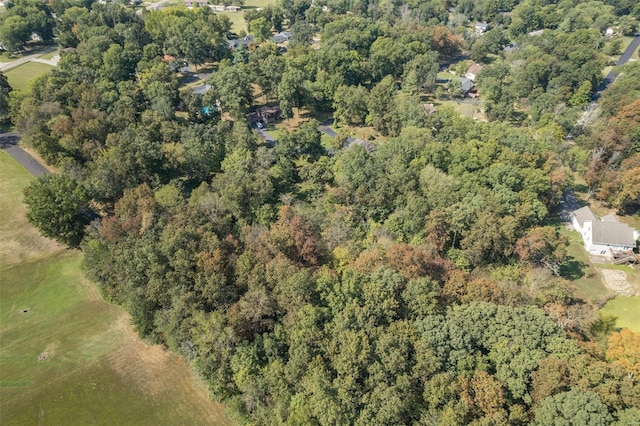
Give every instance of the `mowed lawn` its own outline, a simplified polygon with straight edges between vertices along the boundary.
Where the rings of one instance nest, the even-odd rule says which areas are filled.
[[[630,297],[619,296],[614,299],[608,301],[600,311],[604,314],[609,314],[617,317],[616,326],[628,328],[635,332],[640,332],[640,296]]]
[[[591,262],[584,247],[580,233],[573,231],[568,231],[563,225],[558,228],[560,233],[568,238],[570,243],[567,249],[567,253],[569,260],[568,264],[562,269],[565,276],[572,277],[572,282],[577,290],[576,296],[583,298],[590,301],[595,304],[599,304],[614,294],[603,284],[601,275]]]
[[[238,32],[242,30],[248,32],[247,24],[244,19],[244,11],[240,12],[235,12],[226,11],[222,12],[215,12],[216,14],[228,16],[232,25],[232,31]],[[264,8],[270,5],[275,5],[277,1],[273,0],[248,0],[244,2],[243,9],[249,9]]]
[[[26,89],[32,80],[48,72],[54,67],[47,64],[36,62],[29,62],[11,69],[5,73],[9,83],[13,89],[18,91]]]
[[[0,239],[3,243],[0,248],[0,425],[53,424],[78,425],[92,424],[115,425],[119,424],[152,425],[224,425],[230,422],[223,417],[223,407],[209,401],[204,384],[193,375],[188,365],[180,358],[167,352],[157,345],[149,345],[139,340],[133,331],[127,314],[122,308],[105,302],[94,285],[86,280],[81,273],[82,254],[62,247],[42,237],[29,225],[24,216],[25,207],[21,202],[23,188],[34,178],[4,152],[0,151]]]

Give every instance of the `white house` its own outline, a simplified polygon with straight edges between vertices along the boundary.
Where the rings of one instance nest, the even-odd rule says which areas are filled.
[[[572,213],[572,222],[574,227],[582,236],[586,250],[593,255],[605,256],[611,258],[617,253],[629,252],[636,247],[636,241],[640,236],[639,232],[625,224],[621,223],[612,215],[605,216],[602,220],[598,219],[588,206],[577,210]]]

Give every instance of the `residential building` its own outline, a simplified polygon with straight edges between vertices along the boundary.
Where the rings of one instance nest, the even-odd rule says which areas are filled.
[[[196,6],[200,7],[204,7],[208,6],[208,0],[184,0],[185,7],[192,8]]]
[[[470,66],[466,72],[464,77],[470,80],[475,82],[477,76],[483,68],[480,64],[475,63]]]
[[[588,206],[577,210],[572,213],[572,223],[574,227],[582,236],[585,247],[589,254],[613,258],[618,254],[632,251],[637,245],[636,241],[640,236],[640,232],[623,223],[620,223],[614,215],[608,215],[599,220]]]

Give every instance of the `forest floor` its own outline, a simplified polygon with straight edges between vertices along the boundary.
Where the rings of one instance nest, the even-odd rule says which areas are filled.
[[[42,236],[25,219],[25,205],[21,201],[23,188],[34,178],[5,152],[0,150],[0,171],[3,178],[0,182],[0,239],[3,243],[0,248],[0,423],[4,425],[45,424],[126,424],[147,425],[204,424],[223,425],[231,423],[223,417],[223,406],[209,401],[204,383],[195,377],[189,365],[177,355],[171,354],[158,345],[149,345],[139,339],[133,330],[128,315],[122,307],[105,302],[95,286],[84,277],[81,271],[82,256],[79,251],[69,250]]]

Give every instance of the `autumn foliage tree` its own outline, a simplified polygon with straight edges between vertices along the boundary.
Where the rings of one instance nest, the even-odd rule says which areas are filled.
[[[615,332],[609,337],[606,354],[606,359],[613,364],[621,367],[628,372],[636,377],[640,377],[640,334],[625,328],[617,332]]]
[[[560,265],[566,260],[566,249],[568,245],[568,239],[560,234],[555,227],[547,226],[545,227],[537,227],[529,230],[525,236],[519,239],[516,243],[515,251],[521,261],[549,268],[555,275],[559,275],[560,271]]]
[[[84,234],[84,226],[89,223],[88,206],[89,197],[85,190],[73,179],[63,174],[54,174],[45,176],[36,180],[24,190],[25,202],[28,206],[27,219],[40,230],[43,235],[55,239],[64,244],[75,246],[79,244]]]

